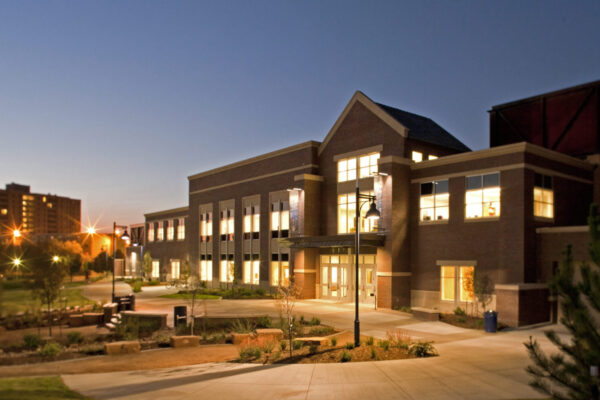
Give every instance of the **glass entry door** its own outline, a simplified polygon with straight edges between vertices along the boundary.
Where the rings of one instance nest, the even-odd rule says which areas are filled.
[[[360,267],[359,272],[359,300],[361,303],[374,304],[376,292],[376,271],[375,254],[370,255],[360,255],[359,262]]]
[[[348,286],[349,282],[348,271],[349,273],[348,256],[331,255],[321,255],[320,280],[320,288],[321,286],[320,298],[343,301],[348,300],[349,288]]]

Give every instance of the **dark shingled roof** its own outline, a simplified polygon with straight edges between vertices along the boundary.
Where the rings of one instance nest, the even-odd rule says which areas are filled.
[[[408,137],[414,139],[430,143],[460,151],[471,151],[468,147],[435,122],[429,118],[408,112],[379,103],[375,103],[388,114],[408,129]]]

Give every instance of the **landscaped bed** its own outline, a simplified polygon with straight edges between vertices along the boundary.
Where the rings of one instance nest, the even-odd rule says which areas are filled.
[[[35,400],[43,399],[47,400],[70,399],[89,399],[89,398],[69,389],[58,376],[51,376],[49,377],[25,378],[10,378],[0,379],[0,398],[7,400],[17,399],[26,400],[30,399]]]

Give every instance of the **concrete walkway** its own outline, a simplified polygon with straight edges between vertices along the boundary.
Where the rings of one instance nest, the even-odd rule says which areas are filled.
[[[95,374],[63,375],[64,382],[71,388],[85,395],[99,399],[195,399],[199,398],[238,399],[467,399],[518,399],[545,398],[526,385],[529,379],[524,370],[529,361],[522,343],[532,334],[539,337],[542,330],[531,330],[484,336],[478,338],[454,341],[438,345],[440,357],[406,360],[337,364],[309,364],[265,366],[253,364],[234,364],[220,363],[154,370]]]

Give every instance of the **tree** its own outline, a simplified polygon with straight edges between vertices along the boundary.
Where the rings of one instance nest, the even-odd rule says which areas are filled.
[[[591,206],[588,222],[591,239],[589,252],[593,265],[583,262],[580,268],[581,279],[575,279],[575,268],[570,245],[564,253],[564,258],[555,276],[549,284],[551,291],[556,294],[562,314],[560,321],[567,329],[571,336],[570,340],[561,339],[554,330],[544,332],[548,340],[558,348],[559,352],[548,356],[541,349],[537,341],[530,337],[528,342],[524,343],[534,364],[527,367],[527,371],[533,378],[529,385],[555,399],[589,399],[598,400],[600,385],[597,370],[600,363],[600,331],[593,314],[600,314],[600,246],[600,219],[596,204]]]
[[[474,275],[473,284],[473,292],[479,306],[481,306],[483,312],[485,313],[488,305],[492,300],[494,291],[494,285],[490,277],[487,273],[476,271]]]
[[[98,254],[93,260],[91,264],[91,268],[96,272],[106,272],[112,270],[112,256],[108,255],[105,251]]]
[[[192,335],[194,334],[195,314],[195,310],[196,300],[198,293],[203,289],[204,285],[197,277],[192,275],[187,280],[188,287],[187,292],[191,294],[190,304],[191,304],[190,310],[191,316],[191,323],[190,334]],[[206,306],[205,309],[206,312]]]
[[[151,253],[147,251],[144,255],[143,257],[142,264],[142,268],[144,276],[145,279],[150,280],[151,280],[152,267],[152,258]]]
[[[70,276],[70,280],[72,281],[74,275],[81,271],[82,264],[83,260],[87,261],[87,255],[84,256],[83,250],[81,244],[75,240],[65,241],[61,241],[54,239],[52,239],[50,244],[53,252],[52,256],[56,256],[60,257],[62,263],[66,268]]]
[[[278,299],[277,304],[280,310],[281,314],[286,316],[289,341],[290,357],[293,357],[293,314],[296,302],[300,295],[300,291],[293,279],[290,279],[289,286],[278,286]]]

